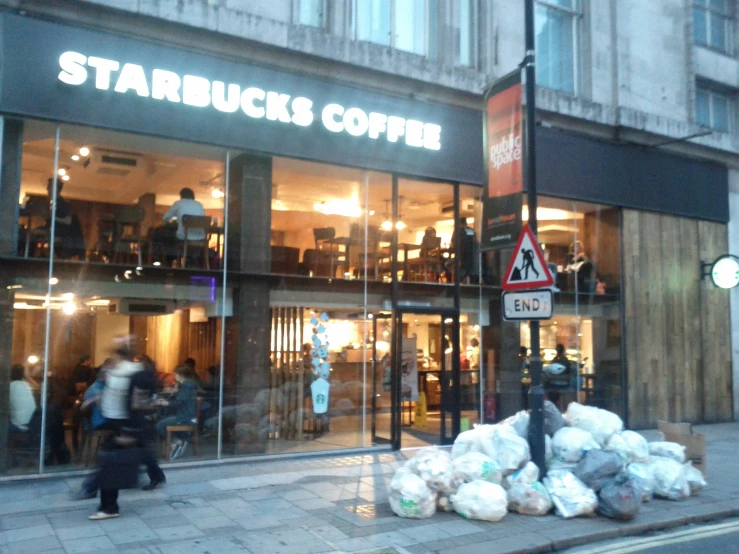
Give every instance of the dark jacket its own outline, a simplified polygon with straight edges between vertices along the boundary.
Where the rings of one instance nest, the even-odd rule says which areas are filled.
[[[172,402],[173,406],[175,407],[177,419],[182,423],[195,421],[197,414],[197,385],[192,379],[187,379],[179,385],[179,388]]]

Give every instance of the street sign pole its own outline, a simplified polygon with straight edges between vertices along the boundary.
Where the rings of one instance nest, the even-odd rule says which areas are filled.
[[[533,233],[537,235],[537,206],[535,128],[536,123],[535,100],[535,48],[534,25],[534,0],[525,0],[525,45],[526,55],[524,60],[525,72],[525,87],[526,109],[525,117],[524,180],[527,188],[529,217],[528,224]],[[542,364],[540,350],[540,328],[539,321],[533,319],[530,323],[530,344],[531,354],[529,366],[531,380],[529,404],[530,411],[529,440],[532,460],[539,468],[542,477],[546,474],[543,407],[544,393],[542,382]]]

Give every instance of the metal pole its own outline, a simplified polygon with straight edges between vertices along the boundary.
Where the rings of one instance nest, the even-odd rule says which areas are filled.
[[[224,385],[225,363],[225,344],[227,336],[226,325],[227,286],[228,256],[229,207],[230,195],[230,151],[226,152],[225,166],[224,187],[225,191],[223,220],[224,226],[224,240],[222,257],[223,263],[223,269],[222,276],[223,280],[222,289],[221,337],[220,352],[219,383],[218,412],[217,457],[218,461],[222,459],[223,426]]]
[[[524,60],[525,72],[525,96],[526,100],[525,121],[525,147],[524,152],[525,160],[524,169],[528,198],[529,227],[536,236],[537,232],[537,206],[535,128],[536,122],[535,99],[536,82],[535,73],[534,0],[525,0],[525,45],[526,55]],[[542,476],[546,475],[543,410],[544,392],[542,384],[542,367],[540,343],[540,326],[538,321],[530,321],[531,349],[530,368],[531,380],[529,405],[530,409],[529,442],[532,460],[539,468]]]

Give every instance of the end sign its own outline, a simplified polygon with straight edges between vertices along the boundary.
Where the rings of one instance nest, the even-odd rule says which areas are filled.
[[[506,321],[533,320],[547,320],[552,317],[553,309],[553,295],[550,289],[540,290],[513,292],[503,292],[503,316]]]

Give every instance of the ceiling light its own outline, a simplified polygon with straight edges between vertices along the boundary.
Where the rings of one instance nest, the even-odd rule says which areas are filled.
[[[392,222],[389,220],[387,220],[383,222],[381,226],[382,230],[387,231],[393,230],[392,229]]]
[[[225,193],[219,189],[213,189],[211,195],[212,193],[212,197],[217,199],[226,197],[225,196]]]
[[[76,312],[77,308],[76,304],[73,302],[67,302],[62,305],[62,310],[65,315],[72,315]]]
[[[79,149],[79,151],[80,155],[84,157],[88,156],[90,153],[90,151],[88,147],[84,146]]]
[[[58,284],[58,278],[54,277],[53,277],[49,279],[49,284],[53,286],[54,285]]]
[[[29,364],[35,364],[39,362],[39,360],[38,356],[34,355],[30,355],[27,360]]]
[[[374,216],[375,214],[375,210],[369,210],[369,216]]]
[[[58,173],[60,176],[64,176],[67,173],[65,168],[60,168],[58,169]]]
[[[78,161],[80,160],[80,156],[76,154],[74,155],[72,155],[71,158],[74,161]]]
[[[161,264],[161,262],[157,261],[153,262],[153,265],[156,266],[160,266]]]
[[[66,181],[65,182],[70,180],[70,176],[66,174],[61,177],[62,181]]]
[[[402,230],[406,228],[406,224],[402,221],[398,221],[396,224],[396,229],[398,230]]]

